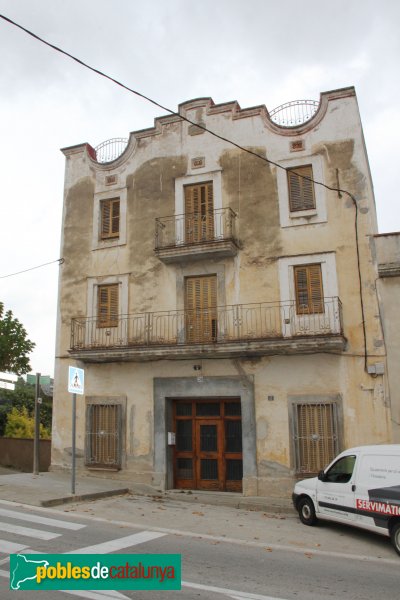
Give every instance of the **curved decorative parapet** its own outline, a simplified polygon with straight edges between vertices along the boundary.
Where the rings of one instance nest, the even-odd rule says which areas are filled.
[[[314,100],[297,100],[285,103],[270,111],[269,114],[271,120],[276,124],[282,127],[296,127],[305,123],[313,118],[319,107],[319,102]]]
[[[269,112],[264,104],[242,109],[237,101],[215,104],[211,97],[193,99],[179,104],[177,113],[167,115],[155,118],[153,127],[131,132],[129,138],[114,138],[102,143],[94,149],[87,143],[61,149],[65,156],[69,157],[74,154],[78,154],[85,151],[99,170],[109,170],[111,161],[115,168],[128,159],[138,143],[143,139],[155,136],[161,135],[166,128],[182,123],[182,117],[186,117],[189,112],[203,107],[205,116],[224,114],[228,116],[234,121],[259,116],[269,130],[276,134],[289,137],[305,133],[317,126],[324,117],[327,111],[329,102],[356,96],[353,86],[321,93],[319,102],[314,100],[304,100],[289,102],[278,107]]]
[[[95,149],[97,163],[107,163],[111,162],[115,160],[121,156],[125,150],[128,144],[129,140],[126,138],[113,138],[99,144]]]

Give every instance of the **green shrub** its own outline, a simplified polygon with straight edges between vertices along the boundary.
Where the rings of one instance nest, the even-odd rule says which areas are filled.
[[[35,426],[34,421],[34,417],[29,415],[27,408],[25,407],[17,408],[15,406],[7,416],[7,421],[4,433],[5,437],[16,438],[34,438]],[[51,435],[50,431],[41,424],[40,425],[40,439],[50,439]]]

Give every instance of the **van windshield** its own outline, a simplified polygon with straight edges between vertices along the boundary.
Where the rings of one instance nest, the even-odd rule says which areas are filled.
[[[356,455],[350,455],[341,458],[333,464],[331,468],[326,472],[324,479],[326,481],[338,483],[345,483],[349,482],[352,476],[355,464],[356,459]]]

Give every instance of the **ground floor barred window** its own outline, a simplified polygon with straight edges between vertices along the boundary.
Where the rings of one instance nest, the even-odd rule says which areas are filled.
[[[90,467],[105,468],[114,468],[119,469],[121,466],[121,448],[122,426],[122,408],[120,404],[103,404],[98,403],[87,405],[86,414],[86,449],[85,464]]]
[[[335,402],[329,403],[293,403],[293,437],[295,456],[295,469],[298,474],[316,474],[334,459],[339,452],[338,441],[337,406]]]

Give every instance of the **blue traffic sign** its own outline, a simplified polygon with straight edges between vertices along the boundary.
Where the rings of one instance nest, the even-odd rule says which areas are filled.
[[[84,395],[84,370],[76,367],[69,366],[68,381],[68,392],[75,394]]]

